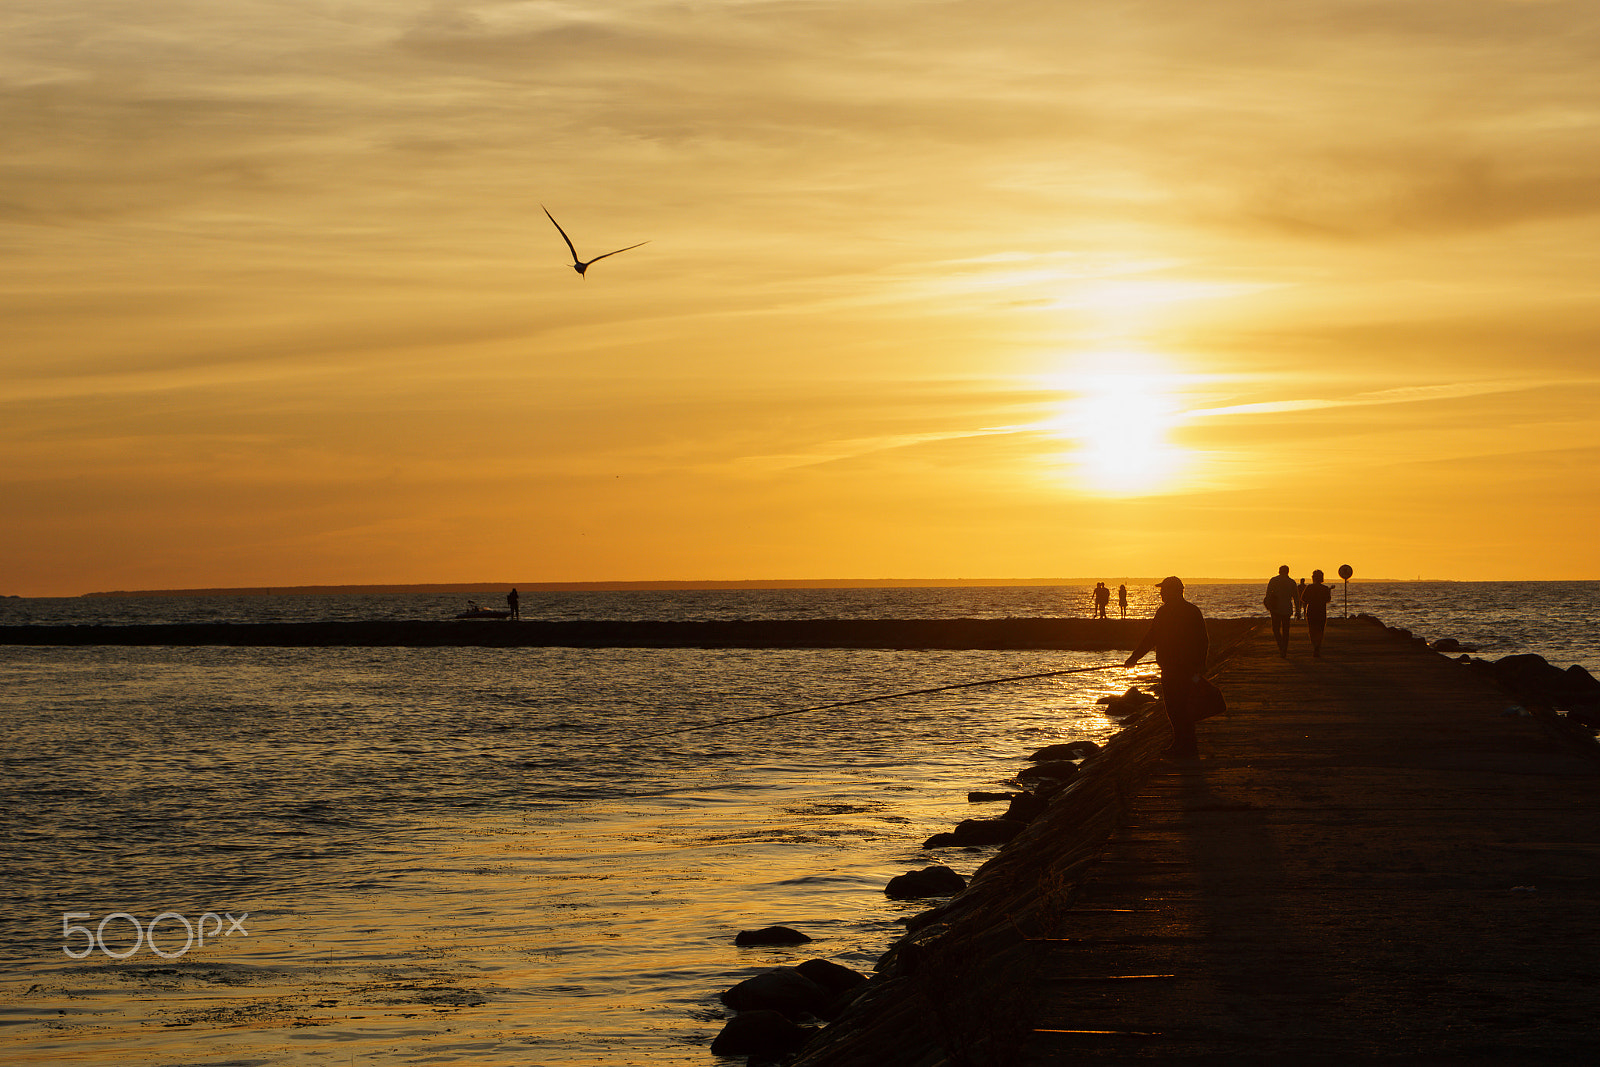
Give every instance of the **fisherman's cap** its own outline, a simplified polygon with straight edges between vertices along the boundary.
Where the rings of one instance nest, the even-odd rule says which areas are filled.
[[[1156,585],[1159,588],[1165,588],[1171,586],[1181,591],[1184,587],[1183,581],[1175,576],[1168,576]]]

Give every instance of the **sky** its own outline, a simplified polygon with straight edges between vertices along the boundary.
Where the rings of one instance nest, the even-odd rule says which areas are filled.
[[[1246,577],[1352,566],[1358,578],[1593,579],[1600,503],[1600,5],[1552,0],[1049,0],[583,0],[8,0],[0,25],[0,594],[55,595],[122,589],[438,582],[1181,575]],[[577,275],[547,208],[586,258],[647,240]]]

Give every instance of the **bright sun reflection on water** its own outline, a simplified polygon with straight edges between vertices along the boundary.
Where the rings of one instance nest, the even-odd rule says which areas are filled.
[[[1146,495],[1173,490],[1189,464],[1189,453],[1171,440],[1170,433],[1183,417],[1177,399],[1177,379],[1154,359],[1141,353],[1109,353],[1084,358],[1082,370],[1050,376],[1049,385],[1068,395],[1058,414],[1039,427],[1051,435],[1071,442],[1074,448],[1062,458],[1075,487],[1109,497]]]

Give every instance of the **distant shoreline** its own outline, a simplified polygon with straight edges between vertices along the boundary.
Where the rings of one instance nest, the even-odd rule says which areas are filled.
[[[145,597],[358,595],[479,593],[515,588],[523,592],[751,590],[768,589],[815,589],[1093,586],[1097,581],[1113,581],[1105,578],[967,578],[881,579],[779,579],[561,582],[494,582],[374,585],[326,585],[102,591],[79,594],[86,598]],[[1197,578],[1184,580],[1190,586],[1265,583],[1265,577],[1245,578]],[[1113,580],[1131,585],[1153,585],[1160,579],[1154,576],[1118,577]],[[1448,579],[1376,579],[1363,579],[1369,582],[1453,582]]]

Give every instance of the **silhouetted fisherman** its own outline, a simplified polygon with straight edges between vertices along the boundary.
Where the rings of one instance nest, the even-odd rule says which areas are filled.
[[[1128,599],[1127,588],[1125,584],[1119,584],[1118,596],[1121,618],[1126,620]]]
[[[506,599],[509,610],[509,619],[516,620],[520,618],[519,605],[519,595],[517,590],[514,588],[507,594]]]
[[[1162,696],[1172,727],[1174,742],[1162,755],[1168,758],[1196,758],[1198,754],[1194,714],[1195,690],[1204,669],[1209,647],[1209,640],[1202,611],[1183,597],[1183,583],[1175,576],[1169,576],[1158,583],[1162,601],[1143,640],[1123,665],[1131,668],[1153,648],[1161,671]]]

